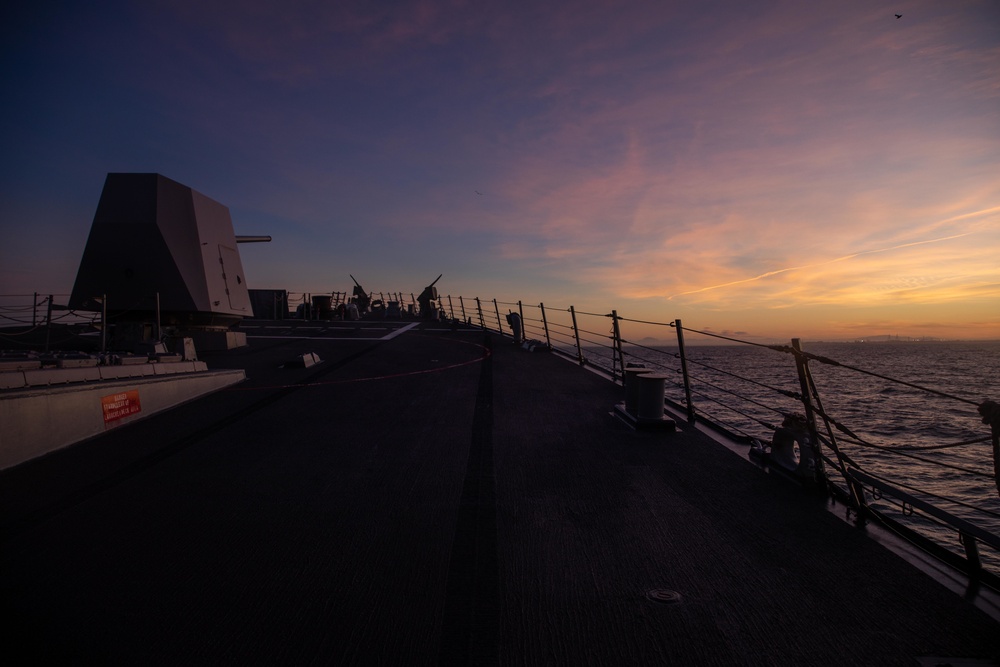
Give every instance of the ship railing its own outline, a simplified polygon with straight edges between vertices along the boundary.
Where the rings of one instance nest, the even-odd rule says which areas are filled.
[[[31,294],[18,294],[0,295],[0,349],[42,348],[47,352],[50,347],[56,347],[70,342],[82,333],[94,331],[100,320],[100,313],[72,310],[66,304],[70,294],[45,294],[36,292]]]
[[[0,327],[9,328],[20,326],[43,327],[50,323],[76,324],[81,323],[89,323],[94,321],[94,312],[73,310],[64,304],[69,300],[70,294],[45,294],[37,293],[29,294],[0,295]]]
[[[983,400],[971,398],[971,392],[947,391],[888,376],[804,351],[798,338],[789,345],[762,344],[683,327],[679,320],[672,323],[678,336],[677,352],[688,420],[698,420],[738,434],[758,451],[765,451],[788,421],[805,427],[800,463],[808,462],[810,448],[815,467],[799,466],[792,473],[825,485],[834,496],[841,498],[862,522],[873,517],[973,577],[989,578],[994,588],[1000,583],[1000,536],[1000,503],[997,496],[997,426],[990,433],[976,432],[983,420],[977,418],[976,409]],[[867,408],[907,415],[893,425],[899,432],[862,435],[862,427],[852,429],[834,415],[845,406],[830,405],[845,382],[845,372],[880,382],[884,404]],[[763,363],[752,376],[698,360],[700,347],[684,347],[684,332],[766,352],[758,357]],[[963,426],[943,428],[939,417],[945,412],[964,415]],[[956,476],[961,478],[962,493],[944,494],[939,491]],[[920,431],[937,434],[934,444],[926,445]],[[961,451],[972,452],[964,456],[930,456]],[[993,472],[989,471],[991,441],[993,445]],[[984,572],[984,560],[992,571]],[[989,549],[980,555],[979,546]],[[711,406],[703,411],[695,407]]]
[[[115,303],[113,312],[109,312],[107,295],[96,295],[84,301],[84,307],[75,309],[63,304],[69,300],[72,295],[62,294],[0,295],[0,349],[7,348],[50,351],[50,347],[64,348],[81,341],[81,337],[101,335],[100,350],[103,356],[108,350],[108,331],[118,322],[141,321],[146,330],[143,336],[147,339],[163,340],[163,329],[161,322],[161,300],[158,292],[137,295],[132,302],[123,304]]]
[[[514,332],[503,314],[519,313],[525,337],[543,342],[554,352],[621,383],[625,368],[640,365],[667,375],[665,404],[689,422],[701,424],[748,448],[753,460],[841,500],[857,522],[877,521],[979,581],[1000,588],[1000,502],[996,475],[999,425],[985,427],[976,410],[983,399],[951,387],[947,391],[857,367],[804,350],[798,338],[777,346],[685,327],[680,320],[665,322],[631,319],[613,312],[601,313],[499,300],[448,296],[445,301],[455,305],[461,320],[508,337]],[[877,383],[880,404],[863,406],[869,410],[898,411],[900,418],[887,433],[883,424],[866,429],[847,424],[853,420],[867,421],[863,413],[838,418],[847,408],[836,389],[845,384],[845,373]],[[629,340],[629,331],[659,327],[676,339],[675,345]],[[776,433],[797,433],[794,461],[778,460],[773,449]],[[742,361],[728,364],[720,349]],[[943,412],[952,417],[946,426],[937,420]],[[955,487],[955,493],[941,493],[941,488]]]
[[[476,297],[450,296],[443,297],[446,314],[453,318],[505,336],[513,336],[513,328],[507,316],[516,313],[521,318],[522,336],[526,339],[543,343],[552,351],[605,374],[616,380],[621,379],[622,369],[620,352],[616,351],[614,337],[608,326],[608,315],[577,310],[572,306],[565,308],[546,307],[543,303],[535,305],[517,301],[487,300]]]

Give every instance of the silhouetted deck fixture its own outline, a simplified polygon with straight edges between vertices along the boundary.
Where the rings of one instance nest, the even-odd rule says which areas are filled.
[[[360,314],[367,312],[372,302],[372,298],[358,281],[353,276],[349,274],[352,280],[355,284],[353,291],[353,299]]]
[[[441,278],[444,274],[440,274],[430,285],[426,287],[417,298],[420,309],[420,314],[423,319],[436,319],[438,316],[437,303],[439,295],[435,285]]]

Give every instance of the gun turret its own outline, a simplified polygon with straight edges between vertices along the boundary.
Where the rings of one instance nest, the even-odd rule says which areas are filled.
[[[355,285],[353,292],[355,298],[355,302],[359,310],[362,314],[367,311],[371,303],[371,298],[358,281],[350,274],[349,274]]]
[[[420,308],[421,317],[425,319],[437,319],[438,315],[438,306],[437,302],[438,296],[438,291],[434,286],[441,278],[444,274],[440,274],[430,285],[425,288],[417,298]]]

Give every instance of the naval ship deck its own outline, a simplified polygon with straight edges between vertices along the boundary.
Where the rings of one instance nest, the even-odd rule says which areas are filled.
[[[5,612],[4,652],[31,663],[188,664],[488,664],[907,665],[944,663],[943,657],[1000,659],[1000,624],[830,512],[822,499],[758,469],[693,428],[673,433],[631,430],[610,414],[623,389],[554,355],[527,352],[494,334],[430,324],[247,322],[250,348],[200,356],[213,368],[246,368],[248,381],[0,473],[0,597]],[[323,362],[307,368],[282,367],[304,352],[315,352]]]

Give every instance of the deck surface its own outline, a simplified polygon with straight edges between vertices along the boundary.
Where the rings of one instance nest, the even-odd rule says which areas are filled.
[[[0,473],[0,597],[5,623],[4,652],[36,663],[177,664],[619,665],[914,665],[929,655],[1000,660],[1000,624],[824,509],[824,503],[779,478],[767,475],[693,429],[675,433],[633,432],[610,415],[622,388],[548,353],[527,353],[499,336],[427,325],[407,329],[391,323],[298,324],[254,322],[247,325],[251,348],[201,357],[213,368],[245,367],[247,382]],[[309,368],[281,367],[303,352],[316,352],[324,362]],[[676,605],[648,599],[655,590],[677,592]]]

